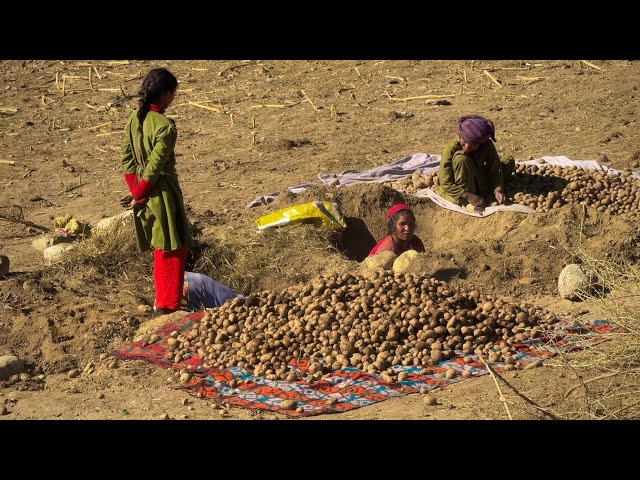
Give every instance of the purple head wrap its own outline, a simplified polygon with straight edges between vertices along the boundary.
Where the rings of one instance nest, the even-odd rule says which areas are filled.
[[[464,116],[458,119],[458,132],[457,132],[465,143],[476,144],[481,144],[491,140],[496,141],[495,136],[495,128],[493,122],[477,115],[471,115],[467,116]]]

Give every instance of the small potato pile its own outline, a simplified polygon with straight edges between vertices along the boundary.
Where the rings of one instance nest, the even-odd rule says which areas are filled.
[[[514,202],[531,207],[540,212],[546,212],[554,208],[558,208],[566,203],[573,203],[593,207],[602,212],[606,212],[613,215],[626,215],[636,218],[640,212],[638,205],[640,201],[640,183],[631,176],[631,171],[625,171],[618,175],[595,170],[586,170],[573,166],[564,167],[549,165],[524,165],[520,164],[516,168],[512,181],[506,187],[506,193]]]
[[[613,215],[626,215],[631,218],[640,218],[640,182],[631,176],[632,172],[627,170],[618,175],[595,170],[584,170],[576,166],[561,167],[546,164],[532,165],[518,164],[510,182],[505,187],[505,192],[512,201],[532,208],[539,212],[546,212],[569,203],[579,204],[596,208],[599,212],[606,212]],[[423,175],[417,172],[406,178],[389,184],[395,189],[413,194],[423,188],[433,187],[439,183],[436,171]]]
[[[456,349],[464,352],[488,355],[490,361],[503,361],[512,368],[515,363],[512,354],[514,343],[541,336],[557,319],[554,315],[529,304],[510,304],[475,291],[465,292],[451,288],[444,282],[424,276],[382,271],[367,277],[345,274],[317,278],[309,284],[290,287],[278,293],[267,291],[230,301],[217,309],[208,310],[201,322],[185,333],[174,331],[168,341],[170,361],[178,362],[196,353],[202,360],[204,367],[244,367],[254,374],[272,380],[280,379],[314,381],[345,366],[355,367],[372,374],[379,373],[388,382],[399,380],[391,365],[427,366],[452,357]],[[287,364],[292,360],[307,359],[309,372],[290,371]]]
[[[414,195],[418,190],[435,186],[439,184],[439,178],[436,171],[422,175],[418,170],[410,176],[390,183],[390,186],[396,190],[406,192]]]

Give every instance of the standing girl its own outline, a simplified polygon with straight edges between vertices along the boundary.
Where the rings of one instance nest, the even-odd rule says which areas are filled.
[[[140,91],[139,107],[128,119],[125,129],[125,138],[122,157],[122,169],[130,194],[122,200],[123,205],[133,207],[135,229],[139,251],[154,249],[154,280],[156,292],[154,310],[158,313],[169,313],[179,309],[183,298],[183,286],[186,256],[193,244],[175,166],[176,162],[174,151],[177,135],[174,123],[163,114],[176,97],[178,83],[176,77],[165,68],[157,68],[148,72],[143,81]]]

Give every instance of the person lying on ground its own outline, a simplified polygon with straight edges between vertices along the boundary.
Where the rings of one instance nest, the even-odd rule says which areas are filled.
[[[228,300],[243,296],[234,292],[232,289],[208,276],[198,273],[186,271],[184,277],[184,285],[183,290],[185,303],[187,308],[192,309],[212,308],[221,306]]]
[[[423,243],[419,237],[415,235],[416,227],[416,220],[412,211],[408,205],[404,204],[397,204],[390,209],[387,215],[388,222],[385,236],[373,247],[368,256],[385,251],[393,251],[397,256],[409,250],[415,250],[418,252],[425,252],[425,248]]]

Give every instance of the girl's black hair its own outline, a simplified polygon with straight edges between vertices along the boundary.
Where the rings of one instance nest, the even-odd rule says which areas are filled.
[[[170,71],[165,68],[155,68],[148,72],[144,78],[139,93],[139,108],[137,114],[139,122],[139,127],[142,131],[142,126],[147,113],[149,111],[151,103],[159,97],[162,93],[174,91],[178,85],[177,79]]]
[[[388,221],[386,229],[386,235],[390,235],[394,233],[396,225],[401,215],[407,213],[411,215],[415,222],[415,216],[412,210],[407,209],[403,209],[396,212],[392,215]]]

